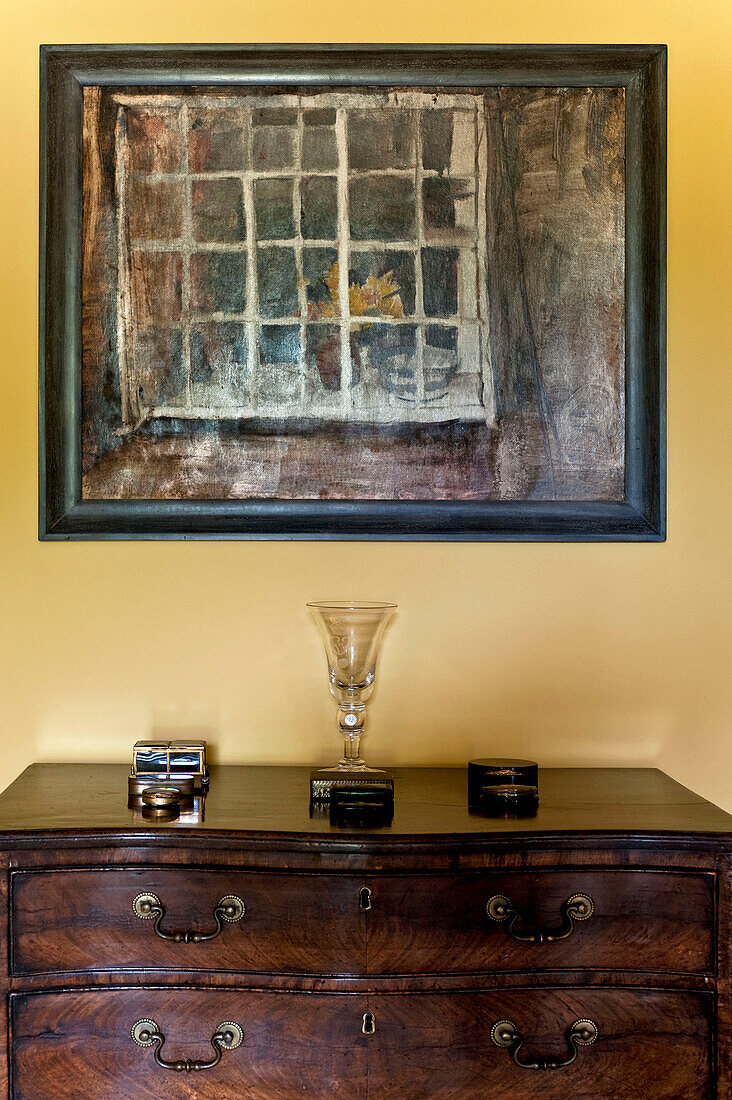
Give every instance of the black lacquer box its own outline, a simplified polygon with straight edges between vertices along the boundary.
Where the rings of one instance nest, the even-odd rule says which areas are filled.
[[[538,790],[538,763],[529,760],[506,758],[478,758],[470,761],[468,765],[468,806],[477,809],[482,807],[482,794],[485,787],[512,784],[534,787]]]

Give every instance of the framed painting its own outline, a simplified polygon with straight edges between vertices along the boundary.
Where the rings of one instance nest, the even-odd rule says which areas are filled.
[[[47,46],[41,52],[40,534],[42,538],[196,538],[662,540],[665,534],[665,46],[175,46]]]

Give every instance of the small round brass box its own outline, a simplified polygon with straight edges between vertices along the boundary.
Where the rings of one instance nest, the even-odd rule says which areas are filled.
[[[177,787],[161,786],[157,785],[148,787],[142,791],[142,801],[148,806],[160,809],[172,810],[180,805],[181,799],[181,794]]]
[[[143,804],[141,808],[141,814],[143,819],[160,824],[170,823],[177,820],[180,815],[180,808],[177,803],[172,807],[155,807]]]

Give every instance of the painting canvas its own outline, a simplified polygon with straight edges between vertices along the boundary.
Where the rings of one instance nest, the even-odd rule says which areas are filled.
[[[86,97],[85,203],[94,238],[85,275],[84,495],[91,497],[454,499],[622,499],[624,485],[624,106],[622,89],[506,89],[448,94],[435,89],[252,95],[197,89],[188,95],[120,94],[95,88]]]
[[[309,84],[168,82],[162,85],[87,80],[81,93],[81,308],[80,502],[340,502],[624,504],[627,494],[627,88],[621,83],[508,83]]]

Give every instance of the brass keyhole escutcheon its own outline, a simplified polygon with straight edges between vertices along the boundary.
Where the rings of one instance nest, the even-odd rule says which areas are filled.
[[[363,1014],[362,1023],[362,1033],[365,1035],[374,1035],[376,1028],[375,1016],[369,1011]]]
[[[359,909],[362,911],[368,911],[372,909],[372,897],[373,897],[371,889],[367,886],[363,886],[359,891]]]

